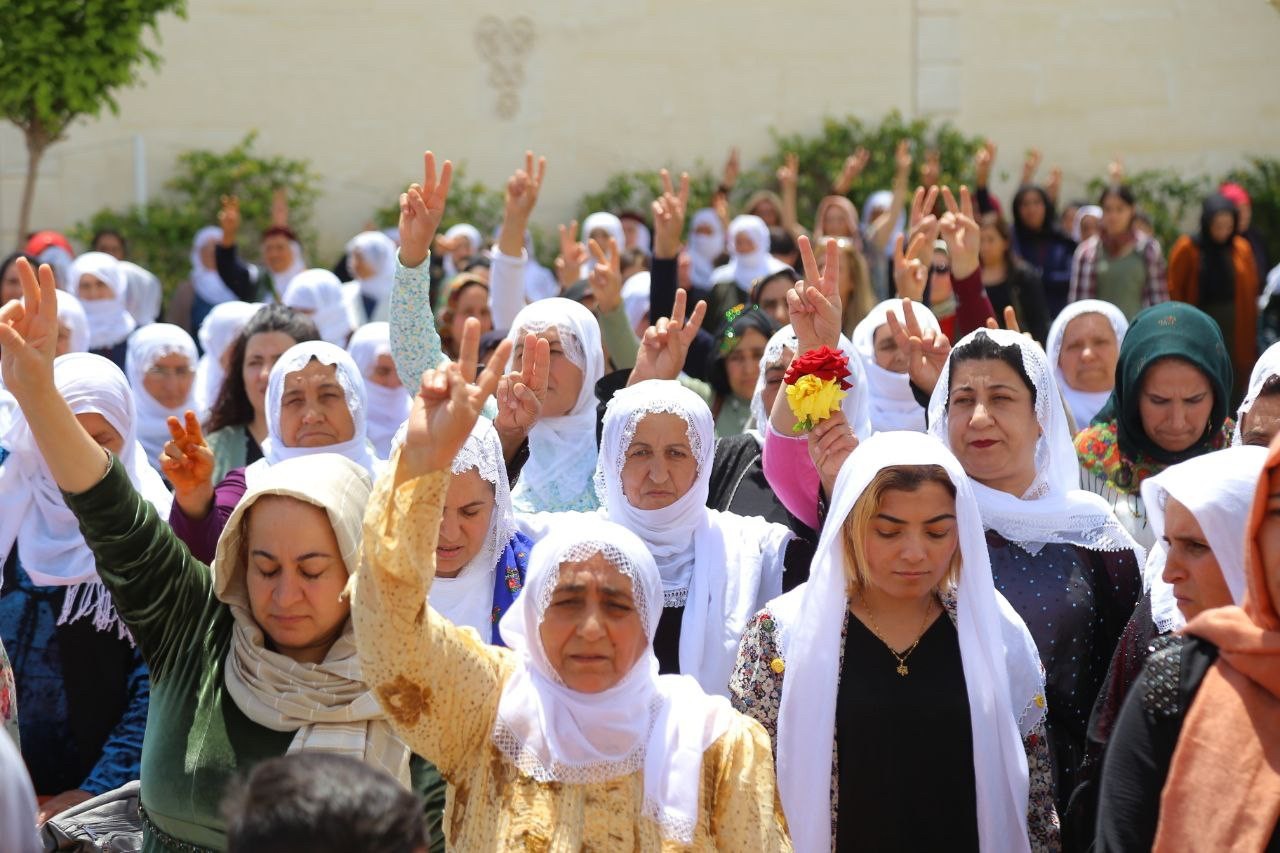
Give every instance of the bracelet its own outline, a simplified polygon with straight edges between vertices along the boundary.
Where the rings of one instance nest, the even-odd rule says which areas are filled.
[[[110,472],[113,464],[113,457],[110,451],[103,446],[102,449],[106,458],[106,464],[102,474],[98,482],[100,483],[104,480]]]

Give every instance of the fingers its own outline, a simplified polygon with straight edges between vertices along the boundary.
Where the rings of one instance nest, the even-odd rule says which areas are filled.
[[[997,330],[1001,328],[999,324],[994,317],[988,317],[985,322],[985,327],[990,330]]]
[[[474,380],[478,367],[480,332],[481,327],[479,319],[474,317],[468,317],[465,322],[459,346],[459,354],[457,362],[461,369],[462,377],[467,382]]]
[[[840,274],[840,254],[836,239],[827,239],[825,247],[825,266],[822,278],[822,288],[827,296],[835,296],[838,292],[838,286]]]
[[[680,204],[680,211],[683,212],[687,207],[690,191],[690,180],[688,172],[682,172],[681,179],[680,189],[677,197]]]
[[[188,409],[184,415],[187,433],[195,443],[202,444],[206,443],[204,438],[199,420],[194,411]]]
[[[900,346],[908,340],[910,336],[897,318],[893,311],[888,311],[886,315],[886,323],[889,328],[891,336],[898,342]],[[904,312],[908,317],[912,313],[907,309],[907,300],[904,299]]]
[[[932,213],[936,208],[939,191],[938,187],[936,185],[929,187],[925,195],[923,213],[927,215]]]
[[[818,270],[816,261],[809,238],[805,235],[801,235],[797,241],[801,256],[803,269],[806,282],[813,283],[820,281],[820,277]]]
[[[503,371],[510,357],[513,346],[511,340],[503,340],[491,356],[488,362],[476,381],[482,399],[494,394],[502,377]],[[477,330],[479,325],[477,320]]]
[[[531,381],[525,383],[540,399],[545,395],[549,379],[550,355],[550,342],[540,338],[536,342]]]
[[[446,160],[443,165],[441,172],[439,183],[435,190],[431,195],[434,208],[442,209],[447,199],[451,183],[453,167],[451,161]]]
[[[681,337],[683,342],[686,346],[692,342],[701,327],[707,311],[707,302],[700,300],[695,307],[693,312],[681,332]]]
[[[911,309],[909,300],[904,299],[903,304],[903,311],[906,331],[911,338],[918,339],[922,337],[922,330],[914,311]]]
[[[535,366],[538,337],[532,333],[526,333],[521,354],[520,372],[522,381],[527,385],[532,384]]]
[[[175,417],[170,416],[166,420],[166,425],[173,441],[177,442],[186,438],[186,433],[181,422]]]
[[[936,237],[930,237],[927,229],[922,229],[913,235],[908,248],[904,256],[904,261],[908,258],[918,258],[931,244]],[[898,244],[900,248],[904,237],[899,233],[898,240]]]
[[[1015,309],[1010,305],[1006,305],[1003,311],[1005,323],[1005,328],[1015,332],[1022,333],[1016,314]]]
[[[593,238],[588,241],[590,252],[598,265],[603,265],[608,263],[608,257],[598,241]]]
[[[664,168],[660,170],[660,176],[663,188],[663,194],[674,194],[674,188],[672,184],[670,174],[667,169]]]
[[[540,156],[537,161],[537,173],[535,187],[536,189],[540,189],[545,177],[546,167],[546,156]]]
[[[422,188],[424,195],[430,195],[434,190],[436,183],[436,165],[434,153],[431,150],[424,152],[424,160]]]
[[[949,187],[944,186],[941,190],[944,202],[948,212],[952,214],[959,214],[960,210],[956,200]]]
[[[685,314],[687,297],[686,292],[683,288],[677,288],[674,300],[670,319],[671,323],[678,327],[683,325]]]
[[[974,216],[974,210],[973,201],[967,185],[961,185],[960,190],[960,214],[973,220]]]

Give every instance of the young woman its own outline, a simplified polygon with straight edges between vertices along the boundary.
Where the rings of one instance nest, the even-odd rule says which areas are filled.
[[[120,367],[124,367],[127,339],[136,327],[136,322],[127,309],[127,282],[116,259],[104,253],[90,252],[77,257],[71,267],[68,291],[81,302],[89,322],[90,336],[89,351],[107,358]]]
[[[1047,191],[1040,186],[1028,184],[1018,189],[1013,200],[1013,252],[1033,268],[1043,283],[1048,316],[1056,316],[1068,303],[1072,258],[1076,247],[1074,241],[1059,229],[1053,203]]]
[[[825,852],[834,849],[1057,850],[1057,830],[1045,719],[1044,677],[1034,642],[1023,622],[993,586],[979,510],[960,463],[931,436],[890,432],[869,438],[842,465],[809,582],[767,605],[755,618],[743,639],[730,689],[735,707],[761,722],[774,738],[782,803],[798,851]],[[928,819],[921,819],[919,803],[929,803]]]
[[[448,358],[456,359],[462,331],[467,319],[474,317],[480,322],[482,334],[493,330],[494,322],[490,302],[491,289],[489,281],[472,273],[463,273],[451,278],[445,305],[439,313],[438,325],[441,349]]]
[[[372,322],[360,327],[352,336],[347,350],[364,381],[366,399],[369,403],[367,418],[367,434],[378,458],[385,459],[389,457],[393,438],[408,417],[411,401],[411,397],[398,376],[396,366],[391,354],[390,327],[387,322]]]
[[[196,407],[193,395],[198,357],[195,343],[183,329],[169,324],[152,324],[139,329],[129,338],[125,372],[135,393],[138,439],[145,453],[145,462],[158,469],[158,458],[170,436],[167,422],[170,417],[182,418],[185,412]]]
[[[660,675],[651,649],[664,596],[660,576],[645,545],[625,529],[604,521],[562,528],[534,549],[526,588],[500,625],[510,651],[485,646],[422,603],[435,595],[437,528],[452,458],[499,382],[498,369],[510,349],[505,343],[475,386],[467,385],[458,366],[450,365],[426,375],[394,473],[380,480],[369,515],[370,531],[353,609],[364,671],[395,725],[415,751],[431,758],[453,785],[447,842],[454,849],[492,849],[539,839],[573,848],[786,850],[790,846],[777,804],[765,733],[718,698],[707,697],[690,678]]]
[[[247,303],[233,300],[218,304],[209,312],[199,326],[197,337],[202,353],[196,368],[196,378],[193,393],[197,413],[203,419],[210,413],[221,392],[222,386],[227,376],[234,345],[245,327],[262,306],[256,303]]]
[[[1070,302],[1098,299],[1115,305],[1126,318],[1133,318],[1141,309],[1169,300],[1163,252],[1157,240],[1138,231],[1135,226],[1136,198],[1128,185],[1112,185],[1100,195],[1101,225],[1099,233],[1081,242],[1073,257],[1071,271]]]
[[[718,438],[740,434],[746,426],[751,413],[750,404],[758,376],[758,365],[769,339],[779,330],[773,319],[759,308],[739,306],[728,314],[717,338],[713,357],[707,373],[709,382],[715,394],[712,410]]]
[[[269,435],[265,399],[271,370],[282,354],[297,343],[319,340],[319,336],[312,319],[279,305],[269,305],[259,309],[238,336],[229,353],[226,376],[203,430],[214,459],[211,481],[216,484],[231,470],[244,467],[263,458],[263,444]]]
[[[1012,307],[1023,330],[1028,332],[1039,342],[1045,342],[1049,324],[1043,283],[1035,271],[1012,251],[1012,233],[1008,224],[998,212],[984,214],[981,220],[980,245],[981,274],[985,292],[991,303],[995,316],[1003,326],[1004,308]]]
[[[853,330],[852,341],[866,376],[870,409],[871,428],[875,432],[904,430],[924,432],[927,428],[925,408],[915,399],[907,373],[909,353],[899,347],[886,318],[891,312],[900,317],[904,310],[903,299],[891,299],[878,304]],[[918,303],[910,302],[910,308],[921,329],[940,330],[933,312]]]
[[[1109,399],[1115,384],[1116,370],[1120,349],[1130,324],[1123,313],[1111,303],[1090,299],[1072,303],[1059,314],[1050,328],[1045,347],[1061,393],[1071,415],[1073,435],[1087,428]]]

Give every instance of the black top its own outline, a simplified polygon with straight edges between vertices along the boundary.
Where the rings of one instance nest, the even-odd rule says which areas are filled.
[[[1152,846],[1158,824],[1161,797],[1185,716],[1208,670],[1217,659],[1218,649],[1203,639],[1192,637],[1173,637],[1160,641],[1161,647],[1149,657],[1141,675],[1127,696],[1108,745],[1101,782],[1095,850],[1101,853],[1112,851],[1148,851]],[[1280,826],[1274,830],[1265,851],[1280,853]]]
[[[218,243],[215,247],[215,259],[217,272],[222,280],[238,299],[247,302],[257,302],[264,291],[269,293],[273,289],[268,275],[264,275],[262,270],[245,262],[239,257],[237,246],[228,247]]]
[[[261,446],[253,436],[247,424],[244,428],[246,446],[245,465],[246,467],[263,458],[264,456]]]
[[[1003,281],[985,286],[985,290],[994,310],[994,315],[1001,328],[1006,328],[1003,313],[1006,306],[1013,306],[1022,330],[1031,334],[1042,346],[1046,343],[1050,319],[1047,309],[1043,283],[1037,273],[1018,258],[1013,258]]]
[[[660,674],[679,674],[679,645],[684,607],[663,607],[653,644],[654,653],[659,662]]]
[[[979,851],[971,721],[958,635],[950,618],[943,614],[927,629],[915,651],[907,658],[908,676],[897,674],[897,661],[885,644],[855,617],[849,616],[836,706],[836,744],[839,791],[836,821],[836,851]]]

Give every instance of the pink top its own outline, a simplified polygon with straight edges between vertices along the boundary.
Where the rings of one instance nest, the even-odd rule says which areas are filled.
[[[809,455],[806,435],[789,436],[778,433],[770,423],[763,426],[764,441],[762,465],[766,478],[784,507],[799,520],[814,530],[820,530],[818,511],[820,477]]]

